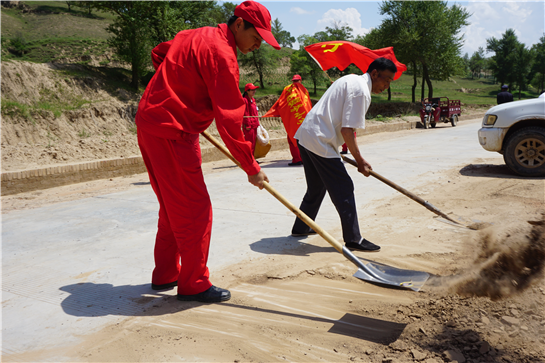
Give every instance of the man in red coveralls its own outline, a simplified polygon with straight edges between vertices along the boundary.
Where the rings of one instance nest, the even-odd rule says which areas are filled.
[[[211,285],[207,265],[212,223],[212,206],[202,174],[201,165],[202,161],[199,143],[199,133],[207,129],[214,119],[220,135],[233,156],[237,159],[248,176],[248,181],[261,189],[268,179],[253,157],[249,143],[244,140],[241,127],[244,110],[244,103],[239,90],[239,70],[237,60],[237,47],[244,54],[259,48],[263,39],[278,50],[280,47],[271,32],[271,15],[265,7],[255,1],[245,1],[235,8],[234,15],[227,24],[219,24],[216,28],[206,27],[179,32],[173,40],[158,45],[152,52],[153,63],[156,71],[141,99],[136,117],[138,140],[141,152],[149,174],[151,184],[160,204],[158,227],[154,252],[155,266],[152,276],[152,288],[156,290],[178,287],[178,300],[187,301],[218,302],[230,299],[230,291]]]

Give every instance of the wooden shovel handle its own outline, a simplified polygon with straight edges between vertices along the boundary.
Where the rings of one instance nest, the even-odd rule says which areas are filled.
[[[264,181],[264,187],[267,191],[284,205],[300,219],[328,242],[339,252],[344,254],[343,249],[343,245],[334,238],[313,221],[313,220],[290,202],[271,186],[268,182]],[[203,131],[201,134],[216,147],[237,165],[241,167],[240,163],[232,156],[228,149],[206,131]]]
[[[386,178],[377,173],[370,169],[370,175],[376,178],[400,192],[410,198],[422,205],[434,213],[452,222],[458,224],[462,224],[457,221],[451,218],[444,213],[439,210],[428,202],[419,197]],[[358,165],[356,161],[343,155],[342,154],[342,159],[353,166],[358,167]]]

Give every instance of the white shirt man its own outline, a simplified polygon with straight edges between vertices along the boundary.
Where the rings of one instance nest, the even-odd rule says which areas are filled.
[[[353,183],[340,157],[339,148],[344,142],[358,164],[358,171],[366,176],[370,176],[371,165],[361,156],[354,133],[355,128],[365,128],[365,115],[371,102],[371,93],[379,93],[388,88],[397,70],[393,62],[385,58],[377,58],[370,65],[366,74],[345,76],[333,83],[320,100],[308,114],[295,135],[303,162],[307,186],[307,190],[300,207],[301,211],[314,220],[317,215],[322,201],[327,191],[339,214],[346,248],[353,250],[368,251],[377,251],[381,248],[361,236],[357,215]],[[297,218],[292,229],[292,236],[303,236],[315,233],[301,220]]]
[[[339,147],[345,142],[340,131],[343,127],[365,129],[365,115],[371,103],[371,91],[372,83],[369,73],[363,75],[348,75],[334,82],[314,107],[310,111],[295,135],[300,144],[310,151],[325,158],[340,158]]]

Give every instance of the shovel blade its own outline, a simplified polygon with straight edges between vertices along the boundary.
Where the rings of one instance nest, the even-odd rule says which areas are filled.
[[[381,277],[381,281],[360,268],[353,276],[362,280],[371,282],[382,285],[394,286],[400,288],[410,289],[414,291],[419,291],[428,279],[430,274],[422,271],[409,270],[401,269],[382,264],[368,263],[364,266],[376,276]]]

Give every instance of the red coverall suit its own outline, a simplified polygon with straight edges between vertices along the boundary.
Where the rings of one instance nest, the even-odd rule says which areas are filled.
[[[258,174],[260,168],[253,157],[249,143],[244,140],[241,127],[244,110],[244,103],[239,90],[239,73],[236,44],[234,36],[225,23],[216,28],[207,27],[179,32],[173,40],[158,45],[152,52],[153,63],[156,71],[140,102],[136,118],[139,146],[148,171],[152,187],[156,194],[160,205],[158,227],[154,252],[155,266],[152,276],[152,284],[160,285],[178,281],[178,294],[191,295],[200,293],[211,287],[207,265],[212,223],[212,206],[202,174],[199,133],[207,129],[214,118],[221,137],[230,151],[248,175]]]
[[[255,150],[256,141],[257,133],[257,129],[260,125],[258,117],[245,117],[243,121],[243,131],[246,141],[251,142],[252,148],[252,154]],[[247,97],[243,97],[245,104],[245,109],[244,116],[258,116],[258,111],[254,97],[250,101]]]

